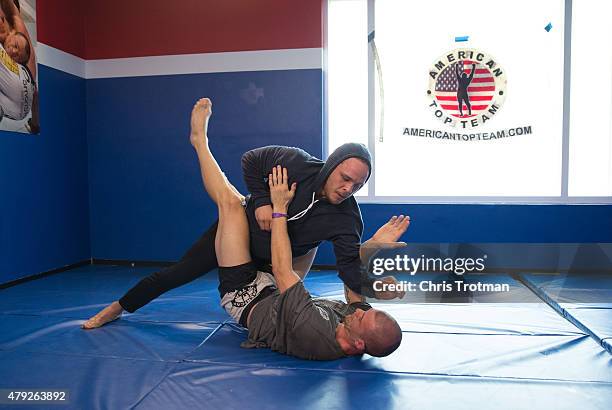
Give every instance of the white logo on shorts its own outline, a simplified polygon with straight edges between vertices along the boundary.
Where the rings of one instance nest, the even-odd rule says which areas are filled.
[[[239,307],[237,308],[243,307],[247,305],[257,296],[257,286],[253,285],[249,285],[237,291],[231,303],[235,307]]]

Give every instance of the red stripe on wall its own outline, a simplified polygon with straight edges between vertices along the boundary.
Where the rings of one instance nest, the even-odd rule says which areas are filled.
[[[97,0],[86,2],[86,40],[86,59],[97,59],[239,51],[307,48],[322,48],[322,0],[289,1],[285,0],[182,0],[178,1],[144,0]]]
[[[36,4],[37,36],[37,40],[50,46],[82,58],[85,56],[85,12],[86,2],[82,1],[68,0],[38,0]]]

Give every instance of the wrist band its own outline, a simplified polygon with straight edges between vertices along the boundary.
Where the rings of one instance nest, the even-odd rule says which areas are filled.
[[[282,213],[278,213],[274,212],[273,214],[272,212],[272,218],[278,218],[283,217],[287,218],[289,216],[286,214]]]

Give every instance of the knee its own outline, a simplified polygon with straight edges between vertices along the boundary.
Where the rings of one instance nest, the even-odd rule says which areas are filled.
[[[229,190],[224,192],[219,199],[218,206],[222,209],[226,211],[234,211],[238,210],[242,212],[243,210],[242,201],[242,197],[233,192]]]

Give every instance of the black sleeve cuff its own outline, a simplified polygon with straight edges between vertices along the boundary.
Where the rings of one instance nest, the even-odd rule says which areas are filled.
[[[271,205],[271,201],[270,197],[266,195],[267,196],[262,196],[254,198],[251,199],[253,203],[254,209],[256,209],[262,206]]]

